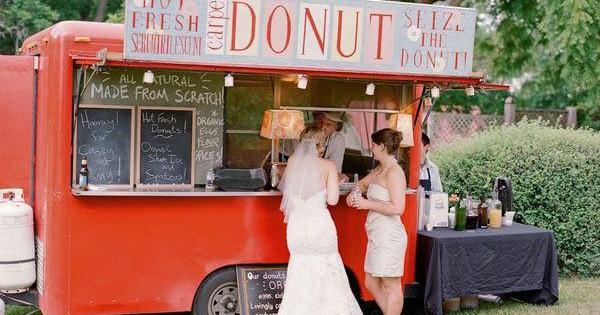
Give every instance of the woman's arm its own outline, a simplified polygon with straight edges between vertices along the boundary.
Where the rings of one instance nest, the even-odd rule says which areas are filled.
[[[361,193],[363,193],[367,191],[369,184],[372,180],[372,179],[375,175],[376,172],[373,171],[363,178],[364,179],[359,180],[358,186],[360,190]]]
[[[332,206],[337,204],[339,200],[339,185],[337,169],[335,163],[330,161],[326,161],[327,171],[327,180],[326,184],[327,190],[327,203]]]
[[[385,179],[386,186],[390,196],[390,202],[379,202],[366,199],[362,199],[355,203],[355,204],[358,209],[371,210],[387,215],[402,215],[404,211],[405,205],[406,181],[404,173],[400,167],[394,167],[387,172]]]
[[[375,172],[371,172],[366,176],[358,182],[358,188],[361,194],[366,191],[367,191],[369,183],[371,182]],[[347,195],[346,200],[347,205],[351,207],[354,207],[352,198],[353,198],[351,193]]]

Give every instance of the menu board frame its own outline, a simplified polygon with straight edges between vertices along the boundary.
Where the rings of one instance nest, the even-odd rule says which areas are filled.
[[[238,289],[238,294],[239,298],[240,308],[241,315],[253,315],[253,313],[250,309],[248,303],[249,303],[249,299],[248,295],[249,291],[248,284],[249,281],[256,281],[254,280],[249,280],[245,278],[245,273],[249,271],[251,272],[256,271],[260,272],[263,271],[267,272],[274,271],[281,271],[286,273],[286,279],[282,281],[285,282],[287,280],[287,264],[279,264],[275,265],[240,265],[236,266],[236,278]],[[280,290],[276,289],[271,289],[270,292],[278,292],[283,295],[284,290]],[[277,306],[275,310],[274,308],[275,314],[278,310]],[[280,298],[274,298],[277,300]]]
[[[135,161],[136,165],[135,170],[135,183],[137,187],[148,187],[165,188],[172,187],[191,188],[195,187],[195,150],[191,149],[190,164],[191,162],[190,171],[190,183],[176,184],[149,184],[141,183],[140,176],[141,160],[141,134],[142,116],[141,111],[146,110],[180,111],[189,111],[192,113],[191,136],[192,136],[191,143],[192,147],[195,143],[196,139],[196,107],[181,107],[159,106],[137,106],[136,109],[137,116],[136,123],[136,157]]]
[[[135,152],[135,131],[136,113],[135,106],[120,105],[92,104],[80,104],[77,109],[84,109],[88,108],[93,109],[127,109],[131,111],[130,150],[130,184],[89,184],[90,189],[97,188],[105,188],[109,187],[118,188],[131,188],[134,184],[134,163],[136,159]],[[78,170],[77,169],[77,145],[78,137],[77,139],[79,125],[78,124],[78,115],[74,115],[74,121],[75,125],[73,137],[72,178],[72,187],[76,187],[77,183]]]

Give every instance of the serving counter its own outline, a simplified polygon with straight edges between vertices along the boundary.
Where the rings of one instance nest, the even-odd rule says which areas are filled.
[[[144,197],[153,196],[184,197],[203,196],[208,197],[257,196],[281,196],[281,192],[277,190],[243,191],[224,191],[220,190],[214,191],[207,191],[202,187],[187,188],[175,187],[174,188],[164,187],[157,188],[151,187],[118,188],[112,187],[109,188],[99,187],[85,191],[75,188],[70,189],[72,194],[78,196],[146,196]],[[416,190],[412,189],[407,189],[407,194],[416,194]],[[341,190],[340,195],[347,195],[351,190]]]

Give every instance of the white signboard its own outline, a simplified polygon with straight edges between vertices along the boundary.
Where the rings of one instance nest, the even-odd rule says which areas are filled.
[[[296,69],[317,69],[398,74],[465,76],[471,75],[476,17],[475,9],[405,3],[388,1],[334,0],[127,0],[125,20],[125,42],[124,55],[126,59],[147,60],[204,64],[239,65]]]

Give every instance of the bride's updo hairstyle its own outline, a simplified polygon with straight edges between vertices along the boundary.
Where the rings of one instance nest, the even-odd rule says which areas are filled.
[[[324,152],[323,151],[325,147],[325,135],[322,130],[314,125],[309,125],[304,129],[300,135],[300,140],[314,140],[316,143],[318,152],[321,156]]]
[[[386,128],[378,131],[372,134],[371,138],[373,142],[379,145],[383,144],[385,146],[387,154],[393,154],[397,152],[399,148],[400,144],[402,140],[402,136],[401,132],[395,130],[390,128]]]

